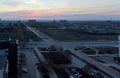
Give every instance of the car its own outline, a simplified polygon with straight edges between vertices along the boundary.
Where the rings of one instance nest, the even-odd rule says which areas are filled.
[[[28,73],[28,69],[26,68],[22,68],[22,72],[24,73]]]
[[[69,68],[69,70],[70,70],[72,74],[75,74],[73,75],[77,78],[84,78],[82,74],[80,74],[80,72],[75,68]],[[72,77],[71,76],[71,78],[72,78]],[[74,77],[73,76],[73,78],[74,78]]]
[[[83,75],[79,74],[78,76],[77,74],[77,78],[83,78]]]
[[[77,77],[79,74],[78,72],[74,72],[74,73]]]
[[[72,71],[76,71],[76,69],[74,68],[72,69],[70,70]]]
[[[41,64],[37,62],[35,65],[39,65]]]
[[[75,78],[73,76],[69,76],[69,78]]]
[[[79,72],[76,70],[71,70],[71,73],[76,74]]]

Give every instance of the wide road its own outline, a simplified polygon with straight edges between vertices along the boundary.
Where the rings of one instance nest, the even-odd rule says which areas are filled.
[[[23,77],[21,78],[39,78],[37,77],[42,78],[42,75],[38,74],[38,71],[36,67],[38,67],[34,64],[38,63],[38,61],[33,51],[33,49],[23,49],[19,51],[23,53],[26,55],[27,66],[26,66],[28,69],[28,73],[26,73],[22,75]]]
[[[47,41],[44,41],[40,42],[31,42],[27,44],[29,45],[26,45],[26,49],[28,46],[28,48],[39,47],[48,47],[52,45],[58,46],[59,47],[60,46],[64,48],[65,49],[73,48],[71,49],[73,49],[77,47],[111,47],[109,46],[114,47],[118,47],[118,46],[117,42],[57,42],[59,41],[53,42]]]
[[[77,42],[73,41],[75,42],[59,42],[60,45],[65,48],[70,48],[83,47],[105,47],[109,46],[116,47],[118,46],[117,42],[113,41],[83,41],[85,42],[81,41],[83,42]]]

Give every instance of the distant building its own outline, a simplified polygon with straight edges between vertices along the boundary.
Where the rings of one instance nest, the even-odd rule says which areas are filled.
[[[28,20],[28,22],[36,22],[36,20]]]
[[[61,20],[57,22],[57,27],[59,27],[61,29],[66,29],[66,27],[68,23],[68,21],[66,20]]]

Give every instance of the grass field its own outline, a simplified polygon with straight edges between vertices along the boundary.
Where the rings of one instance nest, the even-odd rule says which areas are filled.
[[[89,41],[102,40],[117,40],[117,36],[115,35],[95,35],[89,34],[74,30],[70,30],[58,29],[46,29],[42,30],[39,30],[45,33],[47,35],[51,37],[56,40],[63,41]]]

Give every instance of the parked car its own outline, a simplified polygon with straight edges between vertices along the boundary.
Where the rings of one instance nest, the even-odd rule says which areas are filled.
[[[28,69],[24,67],[22,69],[23,74],[24,73],[28,73]]]

